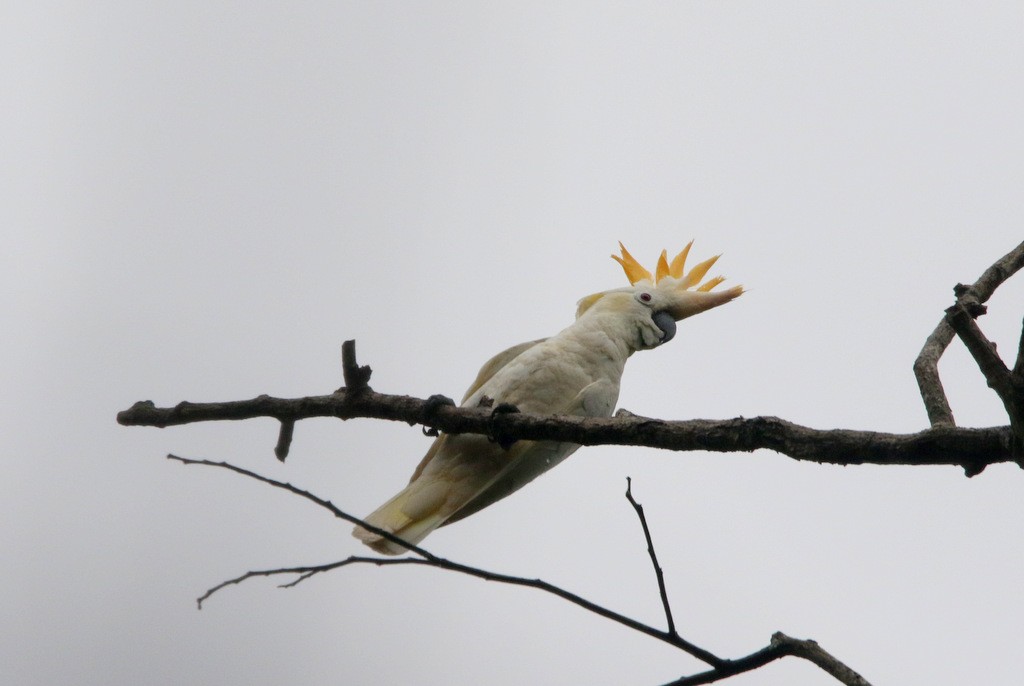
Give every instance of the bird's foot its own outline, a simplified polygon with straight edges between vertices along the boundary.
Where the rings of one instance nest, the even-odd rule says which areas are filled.
[[[519,439],[504,436],[498,431],[494,420],[498,415],[518,413],[521,411],[516,406],[510,403],[502,402],[493,407],[490,417],[491,429],[489,440],[497,443],[503,450],[507,450]]]
[[[456,406],[454,400],[441,394],[435,394],[430,396],[426,399],[423,411],[423,416],[424,424],[434,417],[440,408],[446,406]],[[434,427],[424,425],[422,431],[425,436],[432,437],[438,437],[440,432]]]

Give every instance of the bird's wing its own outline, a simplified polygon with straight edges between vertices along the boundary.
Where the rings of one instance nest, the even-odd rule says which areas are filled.
[[[515,345],[495,355],[483,365],[474,381],[466,392],[462,400],[463,403],[496,373],[523,352],[548,339],[543,338]],[[425,467],[445,445],[446,435],[442,435],[434,441],[414,471],[410,481],[415,481],[420,475]]]
[[[517,344],[495,355],[483,365],[474,381],[466,392],[462,400],[463,403],[472,395],[497,372],[522,353],[547,339],[544,338]]]
[[[518,490],[544,472],[554,467],[578,449],[579,444],[551,441],[527,441],[521,440],[514,443],[509,452],[522,448],[517,454],[510,454],[505,467],[486,485],[463,506],[445,521],[441,526],[449,524],[471,515]],[[553,414],[596,417],[611,416],[619,391],[610,381],[600,380],[589,384],[572,399],[569,404]]]
[[[368,523],[396,534],[411,543],[416,543],[458,511],[497,478],[511,462],[515,462],[528,453],[532,442],[519,441],[506,451],[486,437],[472,434],[445,434],[435,440],[414,479],[400,492],[364,519]],[[400,554],[404,549],[358,526],[353,534],[382,554]]]

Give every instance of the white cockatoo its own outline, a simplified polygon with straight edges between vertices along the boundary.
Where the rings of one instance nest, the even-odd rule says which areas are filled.
[[[592,294],[579,300],[575,323],[549,338],[522,343],[497,354],[484,365],[460,404],[464,407],[477,407],[486,396],[496,404],[508,403],[527,413],[597,417],[610,417],[616,404],[625,362],[635,351],[655,348],[673,338],[679,320],[729,302],[743,293],[741,285],[722,291],[711,290],[725,279],[717,276],[699,284],[719,256],[708,259],[684,274],[684,266],[692,241],[670,262],[663,250],[653,275],[636,261],[620,242],[621,256],[611,255],[623,267],[631,286]],[[519,440],[505,447],[485,436],[472,434],[443,434],[434,440],[406,487],[364,520],[415,545],[437,527],[462,519],[507,496],[565,459],[580,446],[564,442]],[[358,526],[352,534],[379,553],[400,555],[406,548]]]

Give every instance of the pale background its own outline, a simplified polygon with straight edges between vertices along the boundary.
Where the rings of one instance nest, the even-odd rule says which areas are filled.
[[[913,432],[927,426],[910,365],[960,281],[969,282],[1023,238],[1024,7],[1019,3],[282,3],[178,2],[14,3],[0,10],[0,185],[4,465],[0,488],[0,682],[7,684],[657,684],[704,668],[681,653],[543,594],[423,569],[349,568],[283,591],[263,579],[225,590],[198,613],[193,599],[214,583],[250,569],[326,562],[362,551],[344,525],[305,501],[229,473],[167,462],[166,452],[230,461],[311,490],[363,515],[403,485],[428,443],[417,427],[364,420],[301,422],[286,465],[272,457],[277,426],[269,420],[160,429],[119,427],[114,414],[143,398],[162,404],[326,393],[341,385],[339,343],[354,338],[380,392],[460,395],[487,356],[513,343],[550,334],[570,323],[578,297],[626,283],[609,256],[620,239],[645,262],[696,237],[695,257],[725,252],[715,272],[751,289],[740,301],[682,324],[673,343],[630,361],[619,406],[664,418],[776,415],[814,427]],[[1017,684],[1023,670],[1024,473],[1004,464],[968,481],[957,468],[841,468],[798,463],[769,452],[728,455],[604,447],[585,450],[517,495],[426,540],[434,552],[493,570],[547,579],[646,622],[661,623],[660,604],[636,519],[622,495],[627,474],[647,509],[683,635],[729,658],[761,648],[774,630],[816,639],[877,684]],[[940,366],[960,424],[1004,425],[1006,416],[959,343]],[[1024,283],[1019,276],[997,292],[982,325],[1011,362],[1024,312]],[[807,662],[789,659],[727,683],[741,685],[833,683]]]

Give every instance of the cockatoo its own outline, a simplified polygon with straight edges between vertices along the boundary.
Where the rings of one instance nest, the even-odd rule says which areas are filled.
[[[666,251],[662,251],[653,274],[638,263],[620,242],[621,255],[611,255],[624,269],[631,286],[588,295],[578,302],[575,322],[552,337],[518,344],[494,356],[484,365],[462,400],[462,407],[478,407],[486,397],[497,403],[508,403],[527,413],[609,418],[615,407],[626,360],[636,351],[656,348],[674,338],[677,321],[729,302],[744,293],[740,285],[721,291],[712,290],[725,279],[717,276],[699,284],[719,256],[701,262],[684,275],[684,266],[692,241],[669,262]],[[580,446],[565,442],[519,440],[505,447],[485,436],[472,434],[443,434],[434,441],[404,489],[363,520],[414,545],[438,527],[458,521],[507,496],[567,458]],[[407,549],[358,525],[352,534],[378,552],[394,556]]]

